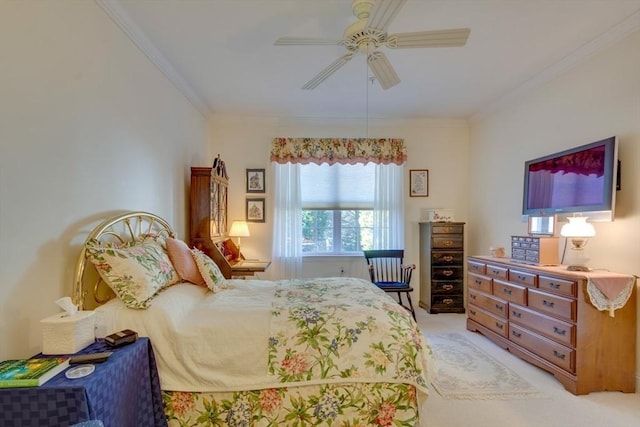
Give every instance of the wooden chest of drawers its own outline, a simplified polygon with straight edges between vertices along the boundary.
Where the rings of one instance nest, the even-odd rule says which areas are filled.
[[[458,222],[422,222],[420,226],[420,296],[419,305],[430,313],[464,313],[464,223]]]
[[[584,274],[568,271],[560,267],[524,266],[509,259],[474,256],[467,259],[468,287],[467,329],[481,333],[505,349],[551,373],[573,394],[586,394],[593,391],[616,390],[626,392],[635,392],[636,314],[636,301],[635,290],[623,308],[615,311],[615,317],[610,317],[607,312],[600,311],[591,304],[586,288],[587,278]]]

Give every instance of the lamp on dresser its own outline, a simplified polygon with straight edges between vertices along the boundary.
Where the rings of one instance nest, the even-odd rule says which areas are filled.
[[[592,224],[586,222],[587,217],[579,216],[568,217],[569,222],[562,227],[561,231],[561,235],[569,240],[571,244],[569,264],[567,269],[571,271],[589,271],[589,269],[586,265],[588,258],[584,253],[584,249],[590,238],[595,236],[595,230]]]
[[[243,237],[249,237],[250,234],[247,222],[239,220],[235,220],[232,224],[229,232],[229,236],[238,238],[237,246],[238,252],[238,258],[240,253],[241,239]]]

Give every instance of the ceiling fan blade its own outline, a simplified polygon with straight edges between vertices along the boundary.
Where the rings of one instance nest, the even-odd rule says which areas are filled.
[[[406,2],[408,0],[377,0],[371,10],[368,19],[366,29],[371,28],[386,31],[388,26]]]
[[[355,55],[352,53],[347,53],[339,58],[323,70],[301,88],[305,90],[310,90],[316,87],[330,76],[336,71],[349,61]]]
[[[342,44],[342,39],[326,39],[322,38],[300,37],[279,37],[274,43],[274,45],[279,45],[283,46],[288,45],[338,45]]]
[[[367,59],[368,65],[383,89],[388,89],[398,84],[400,80],[393,67],[384,53],[376,51],[368,55]]]
[[[386,42],[386,46],[390,48],[414,48],[437,47],[459,47],[465,45],[470,33],[470,28],[461,28],[459,29],[453,29],[429,31],[410,32],[394,34],[389,35]]]

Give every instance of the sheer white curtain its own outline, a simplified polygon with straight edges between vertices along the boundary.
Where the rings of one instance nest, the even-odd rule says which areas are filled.
[[[374,189],[373,244],[373,249],[404,249],[404,169],[403,165],[390,164],[387,165],[377,164],[376,168]]]
[[[274,280],[281,279],[300,278],[302,267],[302,216],[300,174],[300,165],[292,163],[279,164],[273,162],[275,195],[274,200],[274,233],[271,270]]]

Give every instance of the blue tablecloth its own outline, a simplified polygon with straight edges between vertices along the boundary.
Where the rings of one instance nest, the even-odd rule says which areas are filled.
[[[109,351],[114,352],[108,360],[103,363],[95,364],[96,370],[87,377],[76,379],[67,379],[63,372],[59,374],[40,387],[24,388],[0,389],[0,427],[24,427],[28,426],[41,427],[64,427],[87,420],[101,420],[106,427],[141,427],[166,426],[161,393],[154,355],[149,338],[140,337],[136,342],[117,349],[111,349],[101,339],[78,353],[82,354]]]

